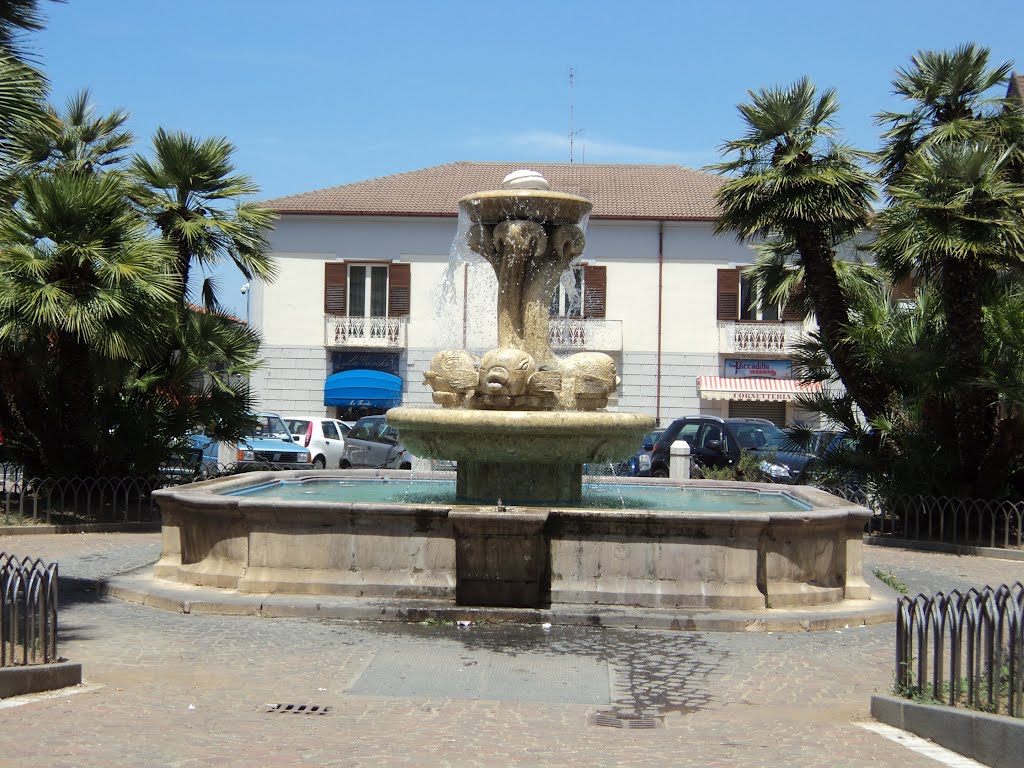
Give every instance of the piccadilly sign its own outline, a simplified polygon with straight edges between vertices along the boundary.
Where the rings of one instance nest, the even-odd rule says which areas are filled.
[[[791,362],[784,360],[764,360],[728,359],[724,361],[725,367],[725,375],[729,377],[752,378],[787,379],[792,378]]]

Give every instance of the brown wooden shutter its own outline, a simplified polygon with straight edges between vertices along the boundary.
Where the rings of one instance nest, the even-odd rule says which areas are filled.
[[[717,320],[737,320],[739,316],[740,269],[718,269],[717,298]]]
[[[606,314],[606,266],[584,265],[584,275],[583,318],[604,318]]]
[[[388,282],[388,315],[392,317],[408,315],[410,310],[410,264],[391,264],[389,269]]]
[[[804,314],[801,308],[803,296],[803,284],[799,283],[791,292],[789,300],[782,310],[781,317],[782,321],[802,321],[804,318]]]
[[[912,277],[907,277],[891,288],[891,301],[911,300],[916,299],[914,282]]]
[[[325,264],[325,287],[324,300],[325,314],[339,315],[344,316],[347,312],[347,265],[343,262],[332,262]]]

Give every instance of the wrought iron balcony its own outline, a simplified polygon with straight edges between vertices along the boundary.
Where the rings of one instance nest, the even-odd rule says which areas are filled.
[[[803,324],[799,322],[727,322],[719,322],[719,348],[721,353],[737,353],[788,354],[803,332]]]
[[[567,318],[556,318],[549,321],[549,342],[553,350],[573,350],[622,351],[622,321],[618,320]]]
[[[329,347],[401,348],[407,345],[406,317],[384,317],[372,316],[368,317],[325,315],[325,345]]]

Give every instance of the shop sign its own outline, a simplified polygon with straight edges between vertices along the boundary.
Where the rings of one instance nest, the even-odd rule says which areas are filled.
[[[790,393],[770,392],[733,392],[730,399],[738,401],[784,402],[787,402],[794,399],[794,395]]]
[[[762,360],[728,359],[725,362],[725,375],[729,377],[750,378],[791,379],[792,375],[791,362],[786,360]]]

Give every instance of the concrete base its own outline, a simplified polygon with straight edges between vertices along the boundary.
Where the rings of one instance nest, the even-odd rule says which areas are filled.
[[[272,618],[309,618],[385,622],[468,622],[598,627],[678,631],[755,632],[791,632],[843,630],[870,625],[891,624],[895,617],[894,606],[898,595],[880,582],[875,585],[876,593],[870,600],[851,600],[819,606],[793,609],[705,610],[552,603],[549,609],[457,606],[450,600],[374,598],[333,595],[261,595],[199,587],[157,579],[144,572],[117,576],[96,585],[100,594],[158,609],[194,615],[230,615]]]
[[[549,503],[569,503],[581,501],[582,493],[582,464],[563,464],[521,463],[516,465],[516,474],[510,474],[507,464],[483,461],[459,461],[457,469],[457,479],[456,494],[459,499],[478,500],[496,499],[509,503],[542,502]]]
[[[49,691],[79,685],[82,681],[82,669],[80,664],[65,661],[46,664],[6,667],[0,668],[0,699],[16,696]]]
[[[893,727],[910,732],[993,768],[1019,768],[1024,757],[1024,720],[938,704],[926,704],[894,696],[874,695],[871,700],[871,714],[877,720]]]
[[[549,547],[543,534],[549,511],[541,509],[480,508],[453,510],[449,513],[456,539],[456,605],[520,607],[542,607],[550,602],[550,578]]]

